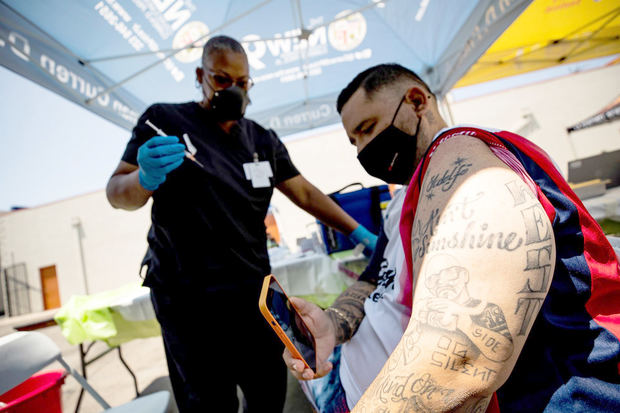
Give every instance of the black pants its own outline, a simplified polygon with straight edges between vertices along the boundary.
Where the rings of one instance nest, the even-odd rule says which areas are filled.
[[[211,292],[190,291],[182,293],[171,294],[160,289],[151,289],[151,297],[157,318],[161,326],[170,378],[177,404],[181,413],[194,412],[228,412],[235,413],[239,410],[235,386],[239,385],[244,395],[249,413],[281,412],[284,405],[287,375],[282,356],[283,346],[258,310],[259,287],[246,288],[229,291]]]

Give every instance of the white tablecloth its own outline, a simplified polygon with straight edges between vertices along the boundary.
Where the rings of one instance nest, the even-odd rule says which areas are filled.
[[[354,281],[338,269],[338,261],[332,259],[325,254],[311,252],[301,255],[291,256],[271,263],[272,272],[285,290],[289,295],[300,296],[312,294],[339,294],[349,285]]]
[[[271,263],[272,272],[289,295],[300,296],[312,294],[339,294],[354,281],[338,269],[338,261],[332,259],[325,254],[309,252],[311,253],[291,255]],[[139,321],[152,320],[156,318],[150,297],[150,289],[143,287],[138,287],[113,298],[108,307],[119,313],[128,321]]]
[[[110,303],[110,308],[120,313],[127,321],[140,321],[157,319],[156,317],[150,297],[150,289],[146,287],[141,287],[115,298],[113,302]]]
[[[587,210],[597,221],[606,218],[620,218],[620,187],[615,187],[607,190],[606,193],[600,196],[584,200],[583,203]]]

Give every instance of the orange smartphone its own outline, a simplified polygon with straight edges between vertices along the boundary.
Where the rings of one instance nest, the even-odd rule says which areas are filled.
[[[259,300],[259,307],[261,312],[269,324],[287,348],[295,358],[303,361],[306,368],[309,368],[316,373],[316,343],[314,337],[281,286],[273,275],[267,275],[264,280]]]

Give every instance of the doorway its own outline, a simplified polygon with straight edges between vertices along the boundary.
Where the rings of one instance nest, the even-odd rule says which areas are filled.
[[[60,307],[60,298],[57,277],[55,265],[51,266],[40,268],[40,272],[44,309],[46,310]]]

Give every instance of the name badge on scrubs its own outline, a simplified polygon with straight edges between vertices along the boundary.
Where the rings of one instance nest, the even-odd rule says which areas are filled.
[[[258,156],[255,152],[253,162],[245,163],[243,165],[244,170],[246,179],[251,180],[253,188],[259,188],[270,187],[271,183],[269,178],[273,176],[273,173],[269,161],[258,161]]]

